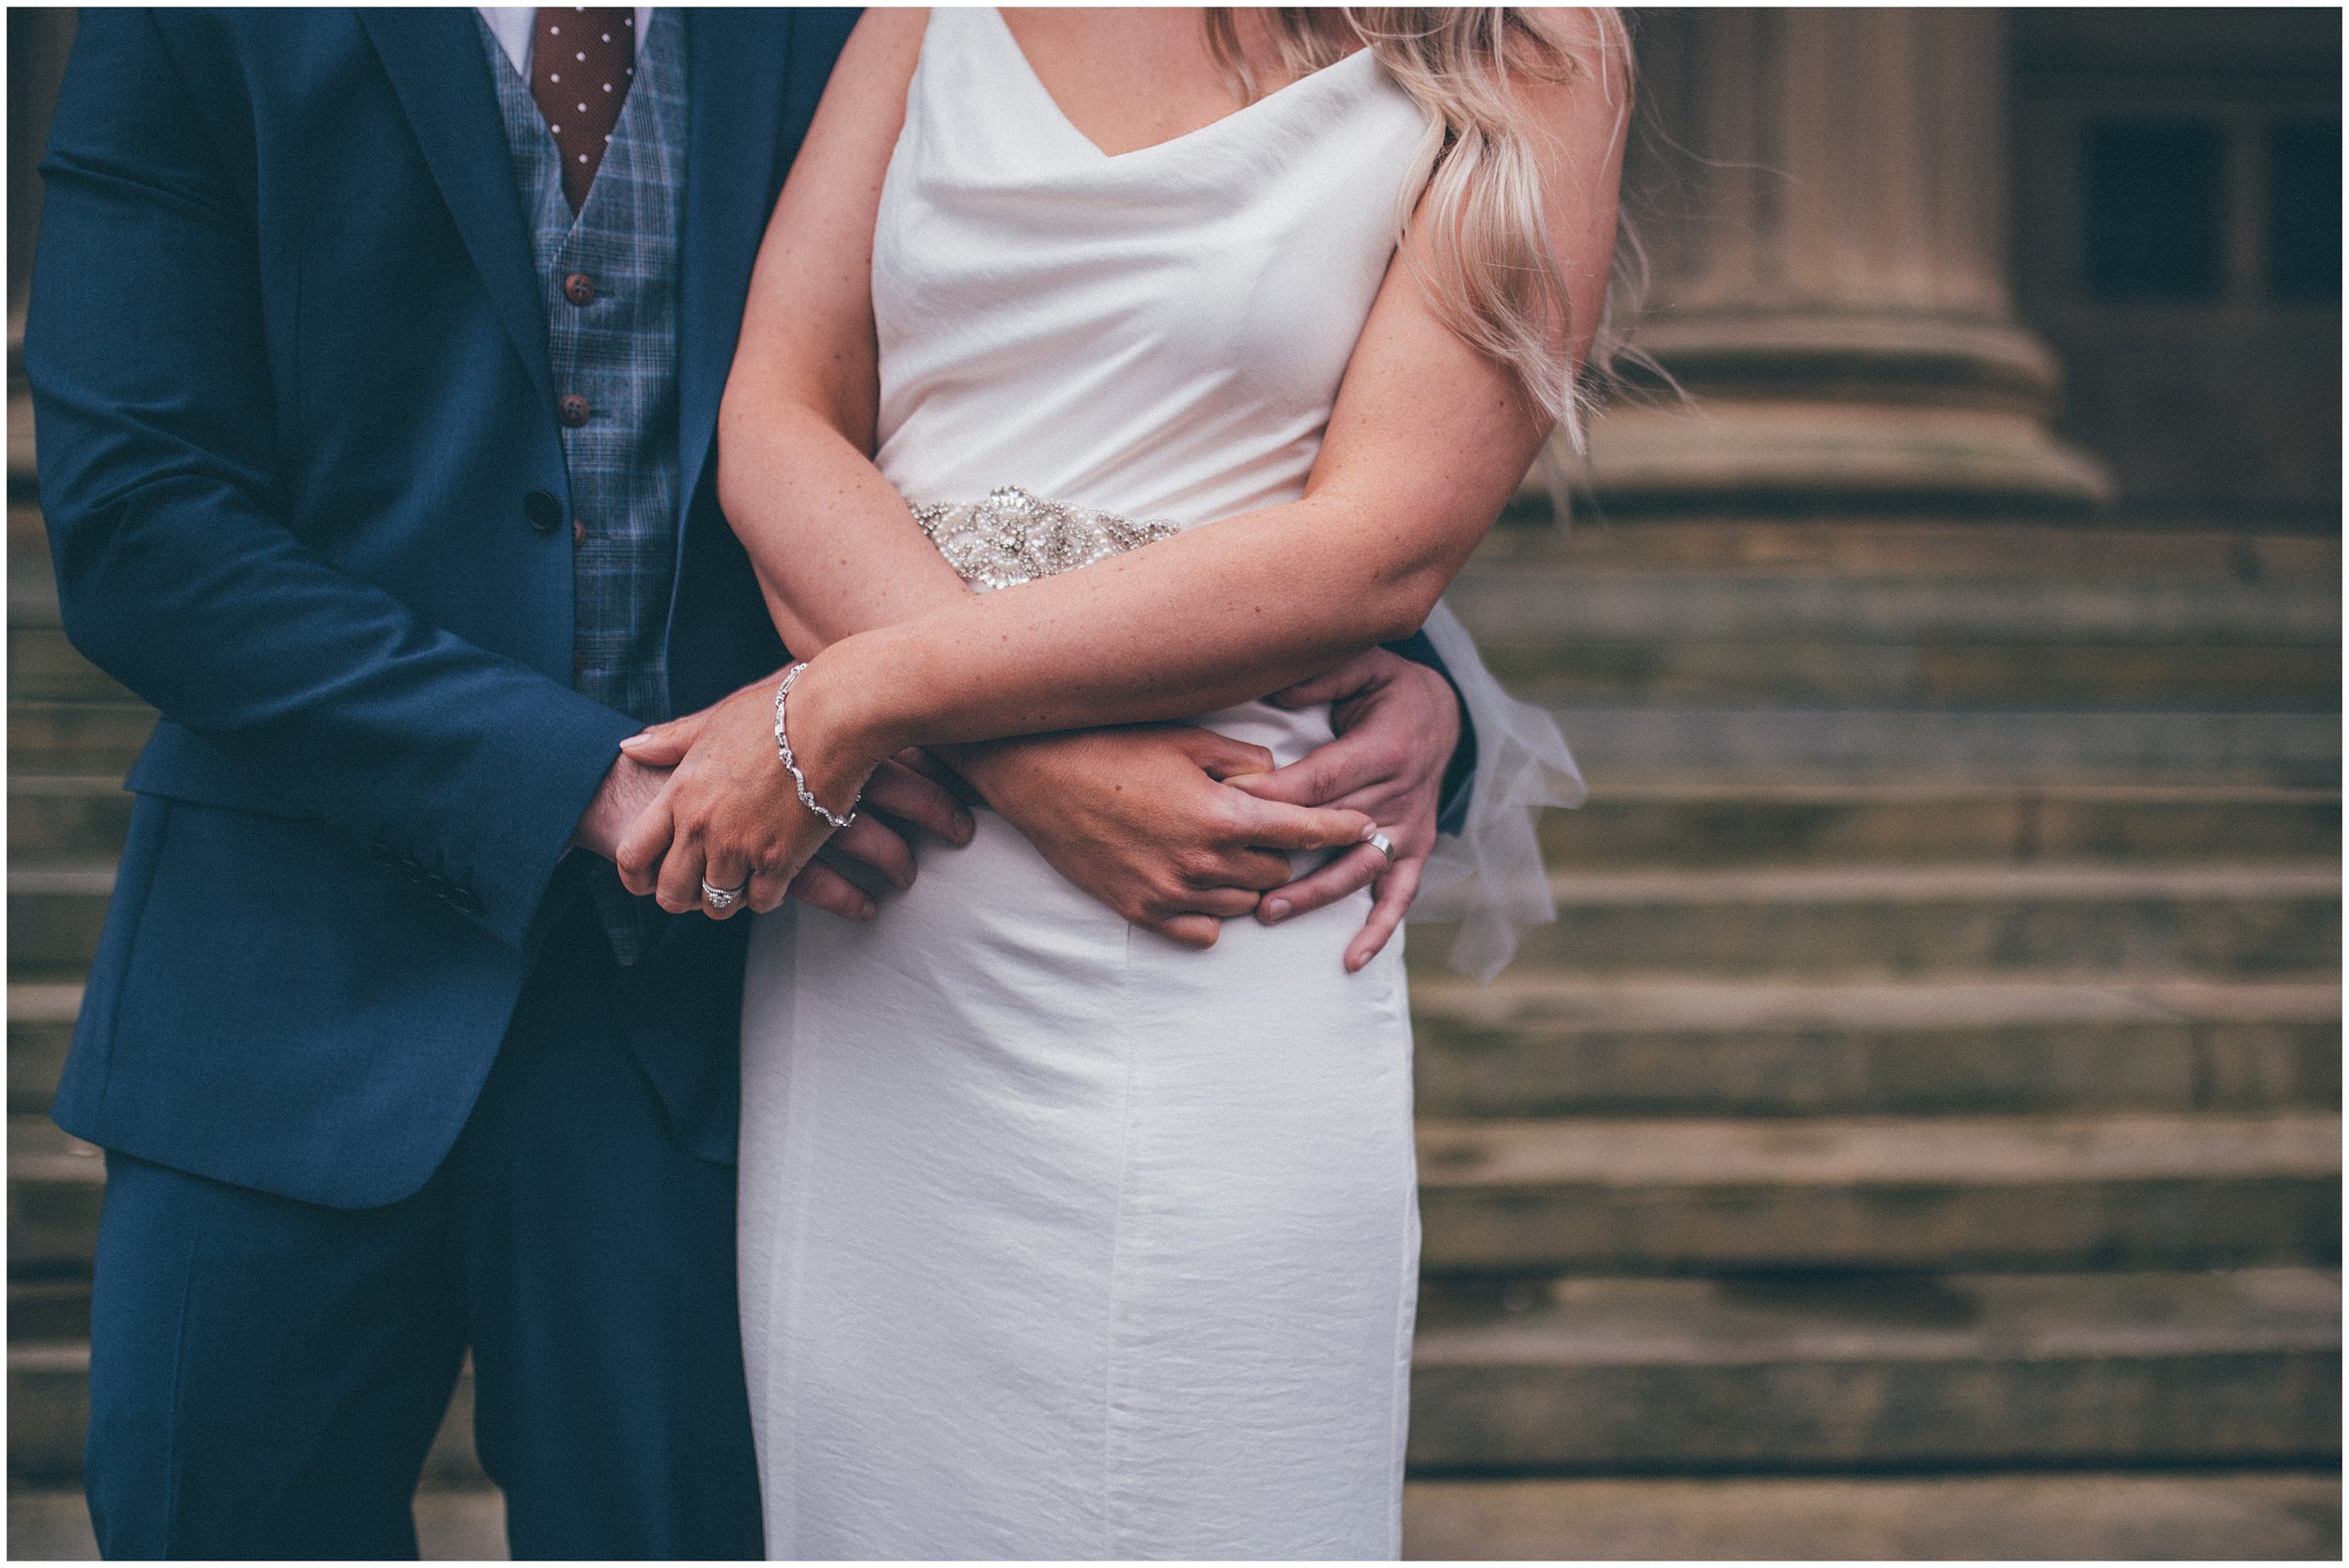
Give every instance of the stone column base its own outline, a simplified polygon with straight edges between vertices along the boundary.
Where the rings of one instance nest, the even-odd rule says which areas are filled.
[[[1602,509],[1616,511],[1909,512],[2086,515],[2109,503],[2113,482],[2102,464],[2056,439],[2046,426],[2060,380],[2056,363],[2035,337],[2007,323],[1802,311],[1666,316],[1642,329],[1640,343],[1683,385],[1686,403],[1666,388],[1615,406],[1593,422],[1589,458],[1573,466]]]

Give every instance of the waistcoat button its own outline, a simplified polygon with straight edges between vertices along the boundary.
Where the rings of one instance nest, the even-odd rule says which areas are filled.
[[[532,529],[541,534],[552,534],[561,526],[562,509],[554,496],[543,490],[532,490],[524,497],[522,506],[524,518]]]
[[[574,306],[584,307],[595,300],[597,291],[591,279],[584,273],[576,272],[567,275],[563,283],[563,289],[566,297]]]
[[[563,396],[557,407],[561,423],[567,427],[577,427],[585,424],[590,416],[590,405],[584,396],[575,394]]]

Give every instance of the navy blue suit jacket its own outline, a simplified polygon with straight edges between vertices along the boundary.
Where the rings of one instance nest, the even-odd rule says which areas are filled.
[[[24,358],[36,401],[41,489],[68,633],[77,647],[165,715],[128,782],[140,798],[54,1116],[79,1137],[185,1171],[330,1205],[378,1205],[415,1191],[443,1160],[489,1072],[529,964],[533,927],[569,833],[634,722],[572,691],[571,515],[538,286],[481,39],[467,10],[117,11],[85,11],[52,133]],[[854,14],[850,11],[690,10],[688,173],[681,255],[682,513],[668,651],[672,712],[702,707],[783,659],[753,577],[713,499],[714,421],[762,228]],[[711,1159],[732,1154],[742,922],[681,920],[622,984],[623,1021],[681,1137]]]

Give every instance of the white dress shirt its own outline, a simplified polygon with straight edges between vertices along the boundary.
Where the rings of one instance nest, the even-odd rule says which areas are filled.
[[[537,7],[484,7],[476,9],[519,73],[528,82]],[[641,48],[653,7],[634,7],[636,35]]]

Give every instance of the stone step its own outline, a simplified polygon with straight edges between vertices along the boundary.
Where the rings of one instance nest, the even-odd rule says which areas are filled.
[[[2329,1260],[2339,1234],[2340,1118],[2325,1111],[2247,1116],[2214,1113],[2049,1117],[1423,1120],[1420,1132],[1425,1266],[1437,1272],[1646,1272],[1803,1267],[2002,1267],[2133,1266]],[[9,1224],[11,1278],[28,1282],[86,1277],[105,1179],[102,1156],[38,1117],[10,1117]]]
[[[1587,702],[1549,707],[1595,789],[1602,793],[1626,784],[1778,784],[1937,782],[1944,784],[2224,784],[2337,790],[2341,780],[2341,723],[2332,713],[2177,708],[2120,711],[2015,708],[1924,709]]]
[[[1750,1281],[1580,1279],[1559,1281],[1494,1301],[1423,1300],[1412,1388],[1410,1454],[1422,1475],[1743,1472],[2337,1463],[2340,1438],[2340,1276],[2302,1267],[2224,1272],[1841,1277]]]
[[[2341,690],[2339,646],[2194,645],[2123,647],[2058,644],[1904,644],[1682,641],[1543,644],[1495,641],[1481,648],[1489,668],[1521,698],[1548,705],[1632,701],[1699,704],[1771,703],[1923,709],[2000,706],[2111,710],[2158,706],[2231,706],[2338,712]],[[86,665],[76,672],[68,658],[50,658],[30,667],[57,683],[57,695],[103,694],[112,684]],[[47,689],[21,688],[23,695],[49,695]]]
[[[125,703],[137,701],[127,690],[90,662],[69,644],[61,628],[26,623],[15,613],[13,605],[8,634],[8,689],[10,698],[59,702]]]
[[[14,775],[8,779],[8,858],[12,867],[102,863],[117,858],[126,837],[133,798],[124,790],[118,775]]]
[[[2341,1119],[2330,1110],[2248,1116],[2220,1114],[2007,1117],[1875,1117],[1728,1120],[1544,1119],[1420,1122],[1419,1133],[1423,1266],[1433,1272],[1608,1274],[1798,1269],[2029,1269],[2180,1267],[2337,1261],[2341,1225]]]
[[[8,1349],[8,1476],[10,1488],[72,1483],[81,1476],[83,1445],[88,1419],[89,1346],[86,1341],[44,1343],[11,1343]],[[487,1484],[473,1444],[473,1379],[469,1361],[459,1374],[450,1407],[425,1466],[425,1483],[435,1488],[477,1488]]]
[[[2145,866],[2078,864],[1805,867],[1702,871],[1672,868],[1552,874],[1558,921],[1524,930],[1515,972],[1870,978],[2032,973],[2075,976],[2311,976],[2337,972],[2340,962],[2340,882],[2337,863]],[[1432,922],[1410,934],[1414,966],[1436,973],[1450,950],[1449,926]]]
[[[1546,812],[1540,828],[1546,857],[1560,869],[1673,865],[1706,868],[1758,864],[1850,862],[2337,859],[2341,849],[2339,791],[2244,787],[1950,788],[1937,785],[1861,784],[1763,787],[1624,785],[1598,792],[1579,810]],[[132,803],[117,776],[18,774],[9,778],[10,863],[21,866],[98,862],[119,853]]]
[[[2233,786],[2089,786],[2030,788],[1889,783],[1803,785],[1603,784],[1579,810],[1546,812],[1540,828],[1547,860],[1558,869],[1674,865],[1702,868],[1778,863],[2081,861],[2339,859],[2341,802],[2338,790]]]
[[[12,1114],[44,1114],[48,1110],[67,1055],[84,988],[76,983],[10,983],[8,991],[8,1111]]]
[[[2260,1110],[2336,1106],[2341,1097],[2340,986],[2296,982],[2166,982],[2108,986],[2055,981],[1828,986],[1684,980],[1582,982],[1551,975],[1510,976],[1488,987],[1457,979],[1423,979],[1412,986],[1419,1110],[1432,1116],[1937,1114],[2113,1110]],[[45,1113],[69,1048],[82,988],[72,984],[17,984],[9,986],[8,1110]]]
[[[1407,1483],[1403,1500],[1404,1557],[1415,1560],[2322,1560],[2339,1556],[2340,1477],[2307,1471],[2107,1473],[1939,1476],[1918,1478],[1422,1481]],[[503,1498],[496,1491],[427,1489],[414,1503],[421,1560],[505,1560]],[[85,1501],[78,1491],[21,1491],[8,1498],[8,1538],[21,1559],[87,1561],[97,1556]]]
[[[63,1132],[43,1116],[12,1114],[8,1119],[8,1265],[11,1282],[86,1279],[91,1263],[104,1183],[103,1152]]]
[[[1510,972],[1488,987],[1459,978],[1426,977],[1412,984],[1418,1106],[1422,1116],[1759,1116],[2222,1110],[2253,1111],[2340,1105],[2341,991],[2338,982],[2135,982],[2102,984],[2038,978],[1830,985],[1688,979],[1582,980],[1536,972]]]
[[[1446,599],[1482,644],[1526,652],[1607,645],[1659,647],[1683,644],[1999,646],[2095,648],[2338,647],[2342,630],[2339,578],[2247,582],[2231,577],[2080,577],[2041,572],[1960,577],[1810,571],[1637,571],[1518,562],[1487,570],[1481,561],[1463,572]]]
[[[89,1356],[87,1343],[11,1344],[8,1348],[8,1469],[11,1493],[22,1484],[54,1484],[75,1481],[81,1473],[81,1455],[88,1421],[87,1375]]]
[[[502,1495],[490,1487],[454,1489],[429,1484],[421,1489],[413,1504],[420,1560],[505,1560],[508,1556],[505,1534],[505,1509]],[[8,1498],[8,1539],[16,1557],[36,1560],[92,1560],[99,1556],[85,1500],[78,1490],[12,1490]]]
[[[148,739],[157,718],[154,710],[139,704],[64,703],[12,699],[8,703],[8,761],[11,774],[72,774],[123,778]]]
[[[2250,582],[2284,586],[2340,582],[2343,546],[2340,532],[2299,533],[2261,528],[2251,517],[2212,528],[2134,527],[2124,519],[2098,525],[2059,525],[1984,519],[1941,521],[1880,519],[1646,519],[1618,523],[1580,517],[1565,529],[1549,524],[1546,506],[1535,506],[1494,528],[1461,576],[1470,582],[1493,572],[1554,570],[1882,578],[2015,578],[2021,562],[2037,577],[2077,582],[2159,579]]]
[[[2336,1472],[2236,1471],[1940,1474],[1921,1477],[1560,1479],[1411,1482],[1404,1489],[1404,1558],[1437,1560],[2337,1560],[2341,1549],[2341,1478]]]
[[[1782,1470],[1996,1465],[2317,1461],[2338,1454],[2339,1276],[2309,1269],[2249,1269],[2231,1273],[1845,1278],[1793,1281],[1569,1280],[1522,1287],[1508,1300],[1475,1300],[1438,1290],[1423,1304],[1415,1354],[1411,1459],[1423,1476],[1492,1470],[1630,1473],[1738,1467]],[[9,1347],[11,1487],[72,1482],[86,1420],[86,1344],[13,1344]],[[477,1485],[468,1377],[462,1379],[426,1474],[434,1486]]]
[[[1526,930],[1517,973],[1890,977],[2029,972],[2080,977],[2305,976],[2339,969],[2339,874],[2332,865],[2139,866],[2085,865],[1860,867],[1694,871],[1673,869],[1556,874],[1551,879],[1559,921]],[[64,976],[86,967],[93,955],[114,877],[110,865],[13,868],[9,874],[9,961],[14,977]],[[1439,973],[1449,928],[1433,923],[1413,933],[1414,964],[1423,972]]]
[[[13,373],[10,378],[13,388],[8,397],[7,418],[7,442],[8,491],[13,500],[21,491],[29,498],[37,482],[34,434],[35,426],[29,392],[23,389],[18,378]]]
[[[86,1342],[90,1335],[91,1281],[86,1277],[77,1275],[49,1279],[10,1281],[8,1291],[8,1343],[58,1343]]]
[[[33,971],[49,974],[86,970],[93,957],[116,876],[113,864],[11,868],[8,874],[8,956],[11,978]]]
[[[7,507],[8,601],[10,623],[57,625],[59,618],[52,556],[43,520],[37,505],[11,497]]]

